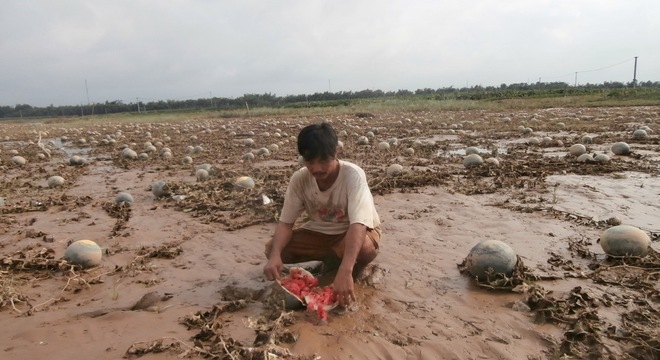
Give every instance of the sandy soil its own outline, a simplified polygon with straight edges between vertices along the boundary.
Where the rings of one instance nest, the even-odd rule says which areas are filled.
[[[570,358],[659,358],[658,265],[630,282],[615,269],[631,273],[643,267],[611,264],[596,241],[613,216],[648,233],[659,251],[660,139],[652,130],[660,129],[660,107],[630,108],[556,109],[499,113],[482,111],[391,113],[365,118],[350,115],[312,118],[202,119],[189,118],[167,123],[102,123],[0,124],[1,177],[0,272],[0,357],[9,359],[122,358],[169,359],[210,356],[225,359],[319,358],[324,359],[521,359]],[[262,277],[264,243],[270,238],[289,175],[298,167],[293,137],[304,123],[331,120],[344,144],[342,157],[366,168],[383,224],[383,244],[373,273],[357,284],[358,303],[354,308],[333,310],[328,321],[321,324],[303,310],[287,312],[274,306],[273,285]],[[526,280],[525,288],[490,290],[460,272],[458,266],[476,243],[491,238],[511,245],[537,281]],[[60,260],[69,242],[82,239],[97,241],[104,253],[101,266],[84,270]],[[558,321],[538,316],[554,312],[535,308],[531,289],[543,289],[548,299],[569,299],[577,294],[585,301]],[[586,134],[592,135],[589,152],[609,154],[612,160],[606,164],[580,163],[566,152]],[[465,146],[478,146],[486,159],[496,148],[501,166],[466,169],[462,164]],[[141,153],[146,141],[161,142],[147,160],[126,160],[120,156],[122,143]],[[172,297],[148,305],[146,309],[130,310],[145,294],[155,291]],[[639,333],[633,332],[624,315],[638,308],[647,312]],[[150,186],[157,180],[166,180],[176,197],[155,198]],[[268,156],[244,162],[243,154],[274,143],[280,146]],[[214,165],[209,181],[196,181],[193,167],[205,163]],[[239,175],[253,176],[258,185],[250,191],[232,186]],[[626,140],[634,152],[628,157],[610,153],[612,143]],[[135,199],[130,208],[114,206],[114,196],[124,190]],[[386,178],[384,169],[398,161],[406,171],[399,178]],[[59,174],[67,180],[63,188],[48,188],[47,178]],[[651,127],[647,139],[633,139],[631,133],[641,126]],[[576,331],[581,314],[596,315],[588,319],[593,327]],[[356,137],[374,131],[369,146],[357,146]],[[72,154],[84,157],[88,163],[79,167],[67,165]],[[398,143],[380,153],[377,144],[396,137]],[[11,149],[27,159],[27,165],[14,166]],[[157,152],[164,147],[171,147],[173,158],[164,160]],[[528,145],[530,137],[552,138],[538,146]],[[203,152],[186,154],[186,146],[202,145]],[[643,333],[657,340],[640,346]],[[195,160],[191,166],[180,161],[187,154]],[[532,127],[533,134],[523,134],[519,126]],[[413,156],[403,155],[407,146],[416,149]],[[245,138],[254,138],[254,146],[243,146]],[[44,147],[52,154],[40,160]],[[263,204],[264,194],[272,203]]]

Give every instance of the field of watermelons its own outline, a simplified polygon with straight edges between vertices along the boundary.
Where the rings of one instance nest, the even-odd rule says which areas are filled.
[[[537,359],[657,359],[660,355],[658,211],[660,190],[660,108],[599,96],[597,100],[567,98],[493,101],[469,100],[402,102],[366,102],[337,109],[318,107],[297,110],[267,109],[136,114],[8,121],[0,124],[0,316],[4,355],[13,358],[40,358],[53,355],[106,358],[333,359],[352,354],[352,358]],[[357,305],[331,309],[323,321],[304,310],[285,310],[276,285],[263,279],[264,245],[272,235],[290,175],[300,167],[295,138],[303,125],[327,121],[337,130],[341,144],[339,157],[364,168],[383,224],[382,248],[373,266],[356,281]],[[510,258],[508,268],[477,273],[475,246],[486,240],[505,244]]]

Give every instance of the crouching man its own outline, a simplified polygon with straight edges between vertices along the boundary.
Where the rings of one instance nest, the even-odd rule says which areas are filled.
[[[332,286],[340,304],[346,306],[352,303],[355,299],[353,275],[376,258],[379,250],[380,231],[380,221],[366,177],[365,173],[359,166],[337,158],[338,139],[335,130],[327,123],[308,125],[300,131],[297,140],[298,152],[304,159],[304,167],[294,173],[289,182],[281,214],[272,239],[266,245],[266,255],[268,260],[263,270],[265,277],[269,280],[279,279],[284,264],[296,263],[320,259],[324,264],[339,263]],[[292,225],[305,210],[310,220],[300,227],[294,230]]]

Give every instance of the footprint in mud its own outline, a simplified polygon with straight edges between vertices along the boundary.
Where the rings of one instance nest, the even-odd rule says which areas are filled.
[[[148,310],[157,309],[162,301],[166,301],[173,297],[173,295],[169,293],[165,293],[164,295],[160,295],[158,292],[154,291],[146,294],[131,307],[130,310]]]
[[[168,293],[161,294],[155,291],[151,292],[147,293],[138,300],[133,306],[126,308],[111,308],[82,313],[75,316],[77,318],[81,318],[85,317],[94,318],[102,316],[115,311],[137,311],[141,310],[161,313],[173,305],[162,306],[162,302],[166,301],[172,298],[174,294]]]
[[[267,292],[267,288],[256,289],[252,289],[244,287],[238,287],[234,285],[227,285],[222,289],[218,291],[222,296],[222,301],[248,300],[255,301],[263,298],[265,293]]]

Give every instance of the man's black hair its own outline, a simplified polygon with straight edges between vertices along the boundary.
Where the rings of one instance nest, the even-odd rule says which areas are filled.
[[[322,123],[309,125],[302,129],[299,134],[297,140],[298,152],[307,161],[315,159],[327,160],[335,156],[338,144],[337,134],[330,124],[324,122]]]

